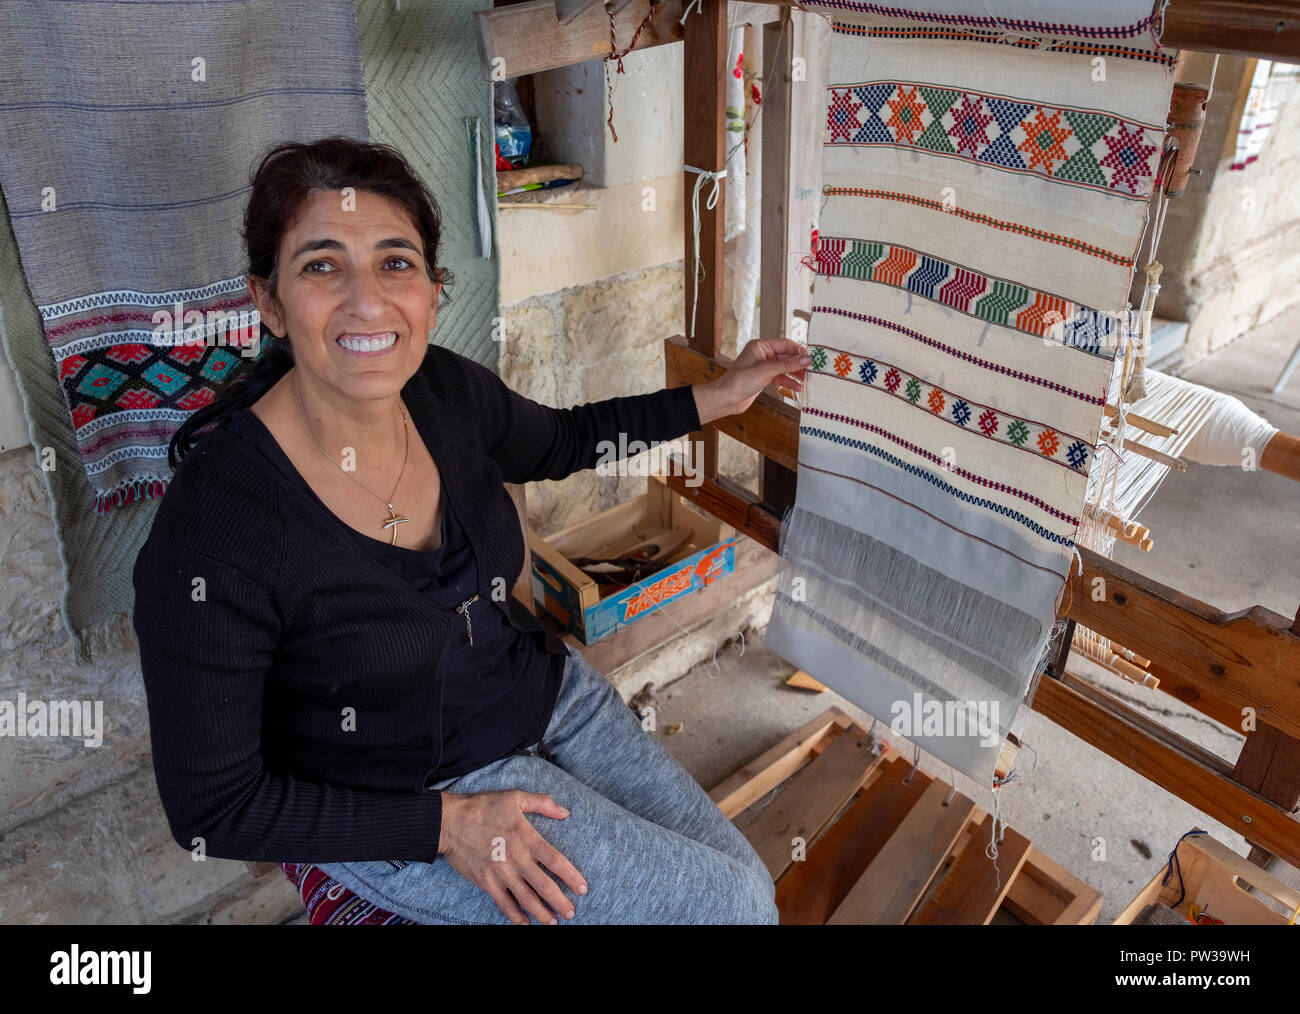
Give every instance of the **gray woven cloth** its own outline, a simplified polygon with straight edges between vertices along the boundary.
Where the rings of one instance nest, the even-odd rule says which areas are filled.
[[[130,644],[131,566],[152,522],[166,468],[165,445],[187,411],[151,421],[152,437],[125,437],[114,462],[103,468],[105,437],[131,428],[101,424],[94,482],[87,473],[66,378],[84,348],[111,350],[121,318],[154,310],[180,289],[199,306],[239,306],[245,265],[239,230],[250,168],[273,143],[341,134],[390,143],[407,155],[441,202],[445,228],[444,261],[455,270],[454,298],[440,317],[434,339],[496,369],[497,258],[482,258],[464,115],[483,121],[485,186],[491,188],[491,85],[481,77],[470,12],[488,3],[406,1],[401,4],[342,0],[214,0],[206,3],[60,4],[57,16],[36,4],[6,5],[0,17],[0,163],[4,218],[0,228],[0,345],[15,373],[35,454],[52,447],[57,467],[43,472],[51,499],[65,580],[62,613],[80,664],[90,662],[93,650]],[[116,480],[132,500],[98,513],[92,506]],[[95,315],[119,319],[87,323],[85,307],[67,304],[98,294]],[[82,348],[60,348],[72,319]],[[52,186],[56,212],[41,210]],[[192,81],[201,56],[206,82]],[[237,350],[205,348],[205,356]]]

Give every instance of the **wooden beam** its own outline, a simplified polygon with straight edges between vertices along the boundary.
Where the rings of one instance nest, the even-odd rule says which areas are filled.
[[[1279,730],[1264,723],[1259,723],[1254,731],[1248,736],[1233,770],[1233,779],[1292,813],[1300,803],[1300,741],[1285,735]]]
[[[986,814],[981,822],[967,828],[969,841],[943,876],[934,892],[919,908],[909,923],[913,925],[987,925],[998,910],[1028,857],[1032,843],[1015,829],[1007,828],[999,846],[997,871],[984,850],[992,837],[993,817]]]
[[[1253,0],[1172,0],[1166,12],[1162,46],[1294,62],[1300,59],[1300,2],[1285,0],[1281,2],[1257,2]]]
[[[702,0],[701,7],[686,20],[683,80],[686,99],[682,156],[686,165],[714,172],[724,169],[728,136],[725,126],[725,83],[728,48],[726,0]],[[723,239],[728,179],[716,180],[718,197],[712,208],[708,206],[715,182],[705,179],[697,203],[692,200],[700,174],[683,170],[685,262],[685,319],[689,328],[694,315],[694,334],[688,341],[693,348],[715,358],[721,353],[723,304]],[[697,263],[694,244],[695,214],[699,221],[699,254]],[[698,301],[695,281],[698,268]]]
[[[713,514],[775,553],[779,552],[779,535],[783,520],[767,508],[756,494],[724,476],[718,476],[712,479],[706,478],[697,486],[687,485],[687,476],[683,474],[670,474],[664,477],[668,485],[707,512]]]
[[[843,731],[853,724],[853,719],[837,707],[831,707],[810,721],[764,753],[743,766],[709,792],[710,797],[728,818],[732,819],[797,771],[813,758],[809,748],[835,727]]]
[[[495,80],[556,69],[607,56],[611,52],[610,18],[599,3],[564,25],[559,22],[553,0],[529,0],[523,3],[475,12],[483,79]],[[682,0],[661,0],[653,17],[636,38],[634,51],[682,40]],[[614,15],[615,35],[620,52],[627,46],[650,10],[649,0],[636,0]]]
[[[923,771],[917,771],[909,783],[902,780],[912,768],[910,764],[896,756],[886,761],[883,757],[878,776],[860,793],[843,814],[809,850],[805,861],[793,865],[776,883],[776,900],[782,925],[823,925],[858,881],[933,779]]]
[[[1092,694],[1099,692],[1083,681],[1067,676],[1067,681],[1041,679],[1032,708],[1150,780],[1293,865],[1300,865],[1300,821],[1257,793],[1233,782],[1226,763],[1113,699],[1103,708]]]
[[[1290,631],[1291,619],[1259,606],[1229,614],[1143,576],[1082,547],[1083,575],[1073,571],[1066,615],[1151,660],[1150,672],[1165,684],[1166,678],[1190,681],[1234,709],[1254,707],[1257,718],[1293,737],[1300,738],[1300,638]]]
[[[874,774],[883,758],[872,753],[872,738],[861,728],[851,728],[838,736],[811,764],[801,770],[788,787],[763,809],[760,815],[744,832],[775,882],[794,861],[795,838],[802,839],[805,849],[853,797],[860,786]]]
[[[963,831],[975,808],[974,802],[958,792],[946,803],[951,787],[935,778],[829,919],[827,925],[864,924],[901,924],[905,922]]]
[[[745,412],[724,417],[708,425],[757,450],[766,457],[791,470],[797,469],[798,426],[799,409],[783,401],[769,385]],[[676,335],[665,339],[666,387],[673,387],[709,382],[723,376],[731,366],[732,359],[721,356],[711,356],[691,348],[683,335]]]

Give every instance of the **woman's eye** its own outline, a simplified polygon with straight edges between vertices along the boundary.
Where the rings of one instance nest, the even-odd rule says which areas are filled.
[[[317,260],[304,265],[304,270],[310,273],[329,273],[327,272],[311,271],[311,268],[317,265],[321,265],[330,266],[328,262],[321,260]]]
[[[388,259],[385,263],[391,264],[392,262],[397,261],[402,263],[409,267],[413,266],[411,261],[405,257],[395,256]]]

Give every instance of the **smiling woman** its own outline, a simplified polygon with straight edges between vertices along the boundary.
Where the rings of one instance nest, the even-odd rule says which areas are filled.
[[[671,440],[749,404],[770,381],[799,388],[801,345],[780,340],[751,342],[723,378],[559,409],[512,392],[492,370],[429,341],[447,271],[437,264],[441,224],[434,199],[395,149],[336,137],[275,148],[255,171],[245,222],[249,287],[261,315],[264,350],[256,364],[178,430],[171,449],[175,474],[135,565],[136,626],[160,797],[177,844],[221,858],[315,864],[364,899],[417,922],[697,922],[775,922],[774,886],[756,852],[686,771],[642,728],[611,684],[508,594],[526,554],[516,510],[503,484],[562,478],[597,465],[608,445]]]

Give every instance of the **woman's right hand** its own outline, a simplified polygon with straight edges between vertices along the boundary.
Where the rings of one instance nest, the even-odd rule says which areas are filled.
[[[525,925],[529,921],[520,906],[545,925],[558,922],[551,910],[572,919],[574,907],[542,865],[557,874],[575,893],[586,893],[586,882],[571,863],[539,834],[524,815],[531,812],[558,819],[565,819],[569,813],[546,794],[511,790],[464,794],[442,794],[442,820],[438,850],[458,873],[487,892],[510,921]]]

